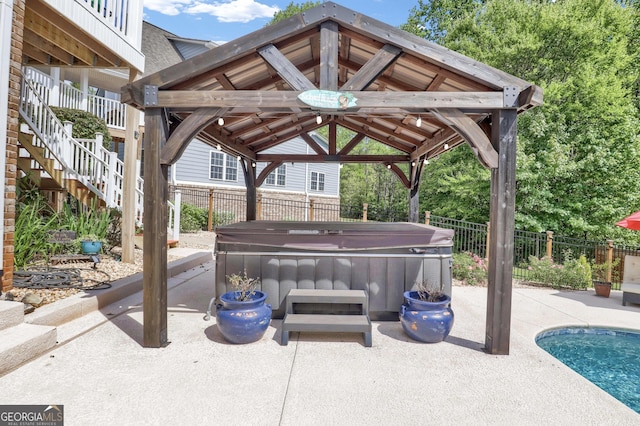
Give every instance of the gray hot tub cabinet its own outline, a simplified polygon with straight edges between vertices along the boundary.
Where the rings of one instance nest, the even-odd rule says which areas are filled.
[[[372,319],[397,320],[397,314],[403,301],[403,292],[412,289],[416,283],[425,282],[451,296],[451,260],[453,231],[416,223],[334,222],[300,222],[252,221],[217,227],[216,232],[216,296],[232,289],[226,276],[246,270],[249,277],[261,277],[261,290],[268,294],[267,302],[273,306],[275,318],[281,318],[284,313],[286,294],[292,289],[363,289],[369,294],[369,314]]]

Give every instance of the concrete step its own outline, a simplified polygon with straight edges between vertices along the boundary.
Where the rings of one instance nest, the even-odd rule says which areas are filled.
[[[22,302],[8,301],[0,300],[0,331],[20,324],[24,322],[24,305]]]
[[[56,327],[36,325],[22,323],[0,331],[0,376],[25,363],[43,354],[56,345],[57,333]]]

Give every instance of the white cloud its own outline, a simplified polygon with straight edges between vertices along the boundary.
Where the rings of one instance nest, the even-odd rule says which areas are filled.
[[[173,16],[183,13],[196,15],[201,14],[206,14],[214,16],[221,22],[237,22],[246,23],[255,19],[266,18],[272,18],[275,13],[280,10],[277,5],[270,6],[260,3],[254,0],[209,1],[195,0],[144,0],[144,7],[150,10],[158,12],[167,15]]]
[[[192,0],[144,0],[144,7],[150,10],[158,12],[162,14],[173,16],[180,14],[185,6],[188,6],[195,2]]]

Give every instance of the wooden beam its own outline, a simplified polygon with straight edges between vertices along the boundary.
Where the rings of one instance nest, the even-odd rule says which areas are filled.
[[[433,112],[442,122],[452,128],[464,138],[468,142],[477,158],[485,167],[493,169],[498,167],[498,155],[485,133],[475,121],[465,115],[462,111],[455,109],[438,109]]]
[[[178,126],[172,133],[162,150],[160,158],[161,164],[170,165],[175,163],[180,157],[191,141],[199,132],[210,124],[218,117],[221,110],[220,108],[199,108],[190,115],[182,122]]]
[[[411,185],[409,180],[406,176],[403,170],[399,168],[396,164],[392,163],[388,163],[387,166],[399,179],[401,182],[405,187],[405,188],[409,189]]]
[[[271,172],[277,168],[282,164],[282,161],[275,161],[277,162],[272,162],[270,163],[264,168],[256,179],[256,187],[260,187]]]
[[[349,93],[353,94],[357,99],[355,107],[350,107],[347,111],[355,111],[365,108],[373,108],[381,110],[399,108],[409,111],[420,112],[427,109],[454,108],[463,110],[484,111],[490,112],[493,110],[503,108],[503,97],[502,92],[395,92],[355,91]],[[297,97],[302,91],[247,91],[243,90],[185,91],[159,90],[158,95],[158,103],[153,107],[187,108],[210,107],[227,107],[231,108],[250,106],[256,108],[271,108],[275,111],[290,112],[292,108],[313,109],[312,107],[301,102]],[[132,89],[132,94],[127,99],[127,103],[133,103],[143,106],[143,92],[138,92],[128,85],[126,89]]]
[[[74,56],[61,48],[55,43],[50,41],[26,28],[25,27],[23,35],[23,41],[31,46],[40,50],[46,54],[58,60],[61,64],[68,65],[74,65]]]
[[[148,347],[162,347],[168,345],[167,332],[167,208],[168,186],[168,167],[160,165],[160,153],[166,139],[163,129],[163,111],[159,108],[149,108],[145,114],[145,151],[144,166],[145,170],[144,189],[144,223],[143,280],[143,346]]]
[[[500,154],[498,167],[491,170],[490,229],[488,287],[485,350],[490,354],[509,355],[512,290],[513,259],[514,243],[514,224],[516,189],[516,161],[517,113],[515,109],[496,111],[492,117],[492,144]]]
[[[336,91],[338,87],[338,53],[339,41],[338,24],[333,21],[327,21],[320,24],[320,89]]]
[[[365,89],[385,71],[399,56],[402,52],[402,50],[392,45],[386,44],[353,75],[351,79],[340,88],[341,91],[360,91]]]
[[[256,154],[256,161],[261,162],[279,162],[310,163],[329,162],[352,163],[384,163],[382,164],[403,163],[409,161],[410,157],[406,155],[331,155],[327,154],[323,155],[311,154]],[[408,181],[405,176],[405,180]]]
[[[314,151],[315,152],[320,155],[325,155],[328,153],[307,133],[301,133],[300,136]]]
[[[366,136],[366,135],[362,133],[358,133],[337,153],[340,155],[346,155],[354,149]]]
[[[306,77],[300,70],[298,70],[272,43],[259,49],[258,52],[268,64],[272,66],[278,74],[284,80],[295,90],[309,90],[317,88]]]
[[[36,16],[31,14],[32,11],[39,15],[40,19],[45,21],[56,27],[64,36],[68,40],[75,45],[86,47],[91,52],[99,57],[96,61],[92,61],[94,66],[113,67],[127,67],[126,63],[114,53],[77,27],[72,23],[61,17],[56,11],[49,8],[39,1],[30,1],[29,6],[25,10],[25,19]]]

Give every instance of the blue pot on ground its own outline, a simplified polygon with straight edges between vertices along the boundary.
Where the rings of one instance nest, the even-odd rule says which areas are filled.
[[[102,242],[100,241],[81,241],[81,247],[83,254],[95,254],[99,253],[102,247]]]
[[[272,309],[272,305],[264,303],[267,296],[264,292],[256,290],[249,300],[242,301],[236,300],[239,292],[235,291],[225,293],[220,296],[220,303],[216,305],[216,315],[218,328],[226,340],[232,343],[241,344],[254,342],[261,339],[265,333],[271,321]]]
[[[438,301],[432,302],[421,300],[417,291],[408,291],[403,293],[405,301],[401,308],[399,316],[403,328],[406,334],[413,339],[421,342],[434,343],[443,341],[449,334],[453,325],[454,319],[454,314],[451,308],[451,299],[448,295],[442,294]]]

